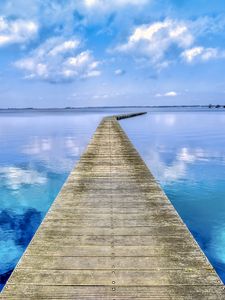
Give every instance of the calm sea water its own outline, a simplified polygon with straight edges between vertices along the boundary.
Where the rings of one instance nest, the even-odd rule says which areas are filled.
[[[27,246],[66,179],[71,170],[84,150],[102,117],[103,113],[33,113],[20,113],[0,113],[0,226],[0,289],[2,288]]]
[[[84,150],[102,117],[115,111],[102,111],[93,112],[31,113],[0,113],[0,224],[0,288],[3,286],[23,253],[74,165]],[[225,282],[225,136],[225,112],[160,112],[154,111],[145,116],[121,121],[122,126],[150,168],[209,259]]]
[[[220,276],[225,284],[225,112],[211,112],[154,112],[142,117],[124,120],[120,122],[135,146],[163,188],[170,200],[175,207],[204,252]]]

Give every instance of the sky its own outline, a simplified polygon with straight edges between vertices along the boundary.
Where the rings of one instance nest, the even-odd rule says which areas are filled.
[[[77,0],[0,0],[0,107],[67,107],[135,105],[172,105],[225,104],[225,4],[223,0]]]

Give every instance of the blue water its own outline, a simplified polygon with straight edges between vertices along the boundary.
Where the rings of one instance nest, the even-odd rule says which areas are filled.
[[[211,112],[154,112],[140,118],[129,119],[121,121],[122,126],[149,167],[195,238],[225,284],[225,112]]]
[[[112,110],[94,111],[84,112],[30,112],[0,113],[0,225],[0,289],[5,283],[33,236],[74,165],[78,160],[89,141],[99,122],[104,115],[113,113]],[[177,112],[160,112],[154,111],[145,116],[121,121],[121,124],[144,159],[151,169],[170,199],[225,283],[225,137],[225,112]]]
[[[103,115],[102,113],[23,113],[0,113],[0,224],[0,290],[8,278],[27,246],[74,165],[77,161],[84,150]]]

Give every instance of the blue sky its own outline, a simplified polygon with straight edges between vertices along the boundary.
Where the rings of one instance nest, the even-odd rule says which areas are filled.
[[[77,106],[151,105],[198,104],[220,103],[225,104],[225,5],[223,0],[111,0],[1,0],[0,5],[0,107],[54,107]]]

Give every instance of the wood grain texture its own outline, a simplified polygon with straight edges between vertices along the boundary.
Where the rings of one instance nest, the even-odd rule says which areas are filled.
[[[146,166],[120,126],[116,117],[109,117],[102,120],[82,157],[64,185],[15,270],[12,274],[1,295],[1,299],[75,299],[79,300],[118,299],[122,300],[137,299],[194,299],[225,299],[223,285],[212,267],[186,227]]]

